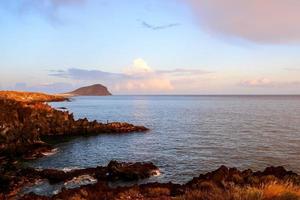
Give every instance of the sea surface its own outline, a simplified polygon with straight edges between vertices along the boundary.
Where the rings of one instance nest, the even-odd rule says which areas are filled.
[[[161,175],[147,180],[152,181],[183,183],[200,174],[214,170],[223,165],[245,169],[261,170],[270,165],[281,165],[300,174],[300,96],[109,96],[107,97],[76,97],[70,102],[51,103],[55,107],[66,107],[69,111],[74,113],[75,118],[81,118],[86,117],[90,120],[98,120],[104,123],[116,121],[127,122],[148,127],[151,131],[144,133],[140,133],[113,135],[106,134],[97,136],[85,137],[79,137],[59,143],[54,146],[59,149],[57,154],[39,159],[28,164],[35,167],[48,168],[78,168],[93,167],[99,165],[107,165],[110,160],[127,161],[151,161],[161,169]]]

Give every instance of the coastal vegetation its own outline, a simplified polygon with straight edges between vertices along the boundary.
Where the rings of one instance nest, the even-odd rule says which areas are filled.
[[[51,95],[43,93],[31,92],[13,91],[0,91],[0,99],[5,100],[10,100],[20,102],[32,103],[41,102],[54,102],[65,101],[69,100],[69,99],[62,95]]]

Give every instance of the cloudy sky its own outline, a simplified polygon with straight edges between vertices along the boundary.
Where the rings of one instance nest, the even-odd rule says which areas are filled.
[[[78,87],[95,83],[103,83],[115,94],[300,94],[300,1],[294,0],[130,0],[0,0],[0,90],[8,89],[38,91],[57,93],[67,91]]]

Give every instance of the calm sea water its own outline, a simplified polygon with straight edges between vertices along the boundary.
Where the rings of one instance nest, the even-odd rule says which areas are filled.
[[[163,175],[150,179],[163,182],[170,181],[180,183],[184,182],[199,174],[213,170],[222,165],[244,169],[250,168],[256,170],[260,170],[271,165],[282,165],[289,169],[300,173],[300,96],[112,96],[108,97],[75,97],[72,102],[52,103],[54,107],[67,107],[69,111],[73,112],[76,118],[86,117],[91,120],[107,121],[123,121],[146,126],[152,130],[146,133],[140,133],[117,135],[103,135],[88,137],[80,137],[55,145],[60,150],[57,154],[34,161],[28,164],[35,167],[52,168],[89,167],[106,164],[113,159],[121,161],[151,161],[161,169]]]

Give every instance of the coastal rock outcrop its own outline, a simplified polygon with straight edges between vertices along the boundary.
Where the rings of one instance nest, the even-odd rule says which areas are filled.
[[[255,172],[248,170],[241,171],[235,168],[229,168],[222,166],[214,171],[201,175],[182,185],[171,183],[149,183],[141,185],[136,185],[124,187],[110,188],[106,181],[99,178],[97,183],[90,185],[82,186],[78,188],[62,190],[59,194],[49,197],[40,196],[32,193],[22,197],[22,199],[47,200],[54,199],[52,200],[65,199],[69,200],[74,199],[80,199],[91,200],[95,199],[118,200],[128,199],[151,200],[232,200],[296,200],[300,198],[300,176],[295,173],[286,170],[282,167],[270,167],[261,172]],[[121,163],[115,163],[118,165]]]
[[[139,163],[141,162],[133,163],[127,163],[123,162],[111,161],[108,165],[107,167],[108,171],[108,176],[111,181],[122,179],[123,180],[129,181],[133,181],[141,179],[149,178],[150,176],[154,176],[159,174],[159,169],[152,163],[151,162],[147,163]]]
[[[123,181],[136,181],[148,178],[156,174],[160,170],[154,164],[150,162],[144,163],[140,162],[136,163],[128,163],[122,162],[112,161],[105,167],[99,166],[94,168],[80,169],[73,170],[66,172],[61,170],[51,169],[47,169],[39,170],[31,168],[19,169],[17,167],[13,167],[9,170],[1,171],[0,178],[0,193],[5,194],[5,198],[15,198],[25,186],[35,185],[33,183],[37,182],[41,180],[47,180],[51,184],[65,183],[64,185],[80,183],[81,179],[92,179],[94,184],[99,182],[101,184],[107,184],[108,182]]]
[[[142,126],[135,126],[131,124],[115,122],[111,123],[103,123],[96,121],[88,121],[86,118],[84,119],[75,120],[72,114],[66,111],[57,110],[45,103],[41,102],[41,99],[51,101],[58,98],[54,95],[52,100],[48,94],[45,98],[41,93],[37,99],[32,99],[32,101],[25,100],[19,101],[20,95],[15,99],[0,96],[0,156],[9,155],[14,156],[27,154],[32,151],[32,154],[41,155],[41,151],[49,150],[49,146],[41,140],[41,136],[50,136],[54,137],[70,135],[69,136],[98,134],[107,133],[118,133],[141,132],[149,130]],[[29,96],[26,92],[24,95]],[[39,150],[36,152],[33,150]]]

